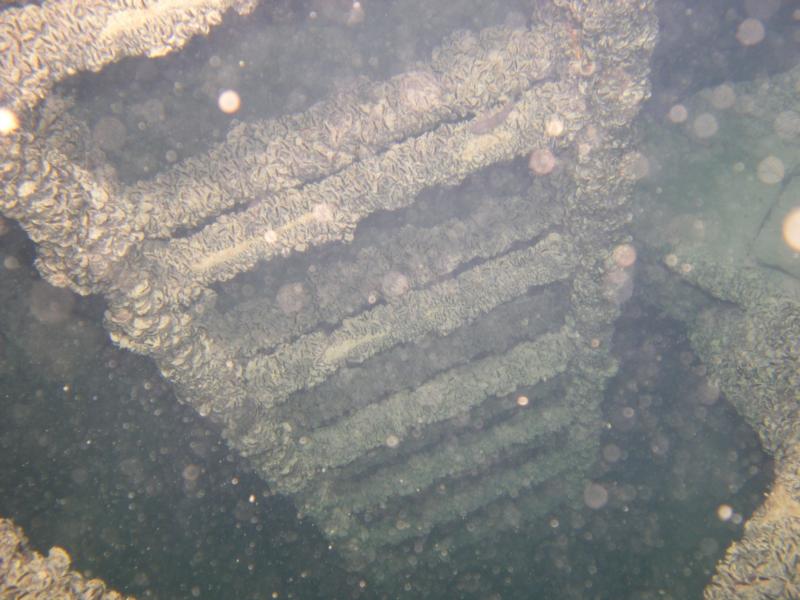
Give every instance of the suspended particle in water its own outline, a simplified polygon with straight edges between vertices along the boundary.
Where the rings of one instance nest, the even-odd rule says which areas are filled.
[[[697,387],[697,396],[700,403],[704,405],[714,405],[718,400],[721,393],[718,385],[709,381],[704,381]]]
[[[19,121],[16,114],[12,110],[3,107],[0,111],[0,135],[7,135],[16,130],[19,126]]]
[[[590,508],[596,510],[602,508],[607,504],[609,497],[607,489],[603,485],[596,483],[589,483],[584,490],[584,503]]]
[[[719,126],[716,117],[710,113],[702,113],[696,117],[692,125],[692,130],[697,137],[701,139],[707,139],[712,137],[717,133]]]
[[[602,451],[604,460],[609,463],[614,463],[620,460],[622,453],[621,449],[614,443],[605,445]]]
[[[733,515],[733,510],[731,506],[726,504],[721,504],[717,510],[717,514],[718,518],[722,521],[729,521]]]
[[[197,480],[200,475],[201,471],[200,467],[195,464],[190,464],[183,468],[182,475],[183,479],[188,482],[193,482]]]
[[[763,159],[757,166],[757,175],[760,182],[769,185],[775,185],[779,183],[783,180],[785,173],[784,163],[778,158],[773,155],[770,155]]]
[[[685,122],[688,118],[688,111],[686,107],[682,104],[674,104],[670,109],[667,115],[669,120],[673,123],[677,124]]]
[[[646,156],[638,152],[631,152],[624,156],[621,162],[620,173],[626,178],[635,181],[640,180],[646,177],[650,174],[650,161]]]
[[[612,253],[612,258],[616,266],[620,268],[629,268],[636,262],[637,256],[635,248],[630,244],[621,244],[615,247]]]
[[[75,296],[71,291],[65,288],[56,288],[43,281],[36,281],[31,288],[29,303],[30,310],[35,319],[42,323],[49,324],[63,323],[70,318],[75,304]]]
[[[740,23],[737,29],[736,38],[739,42],[741,44],[745,46],[753,46],[763,41],[765,34],[765,29],[763,23],[759,20],[755,18],[747,18]]]
[[[554,115],[547,120],[545,124],[545,132],[547,136],[552,137],[558,137],[562,135],[565,131],[565,126],[564,122],[562,118],[556,115]]]
[[[736,101],[736,95],[734,90],[729,84],[721,84],[713,89],[711,93],[710,102],[714,108],[722,110],[732,107]]]
[[[348,14],[346,22],[347,26],[353,26],[359,24],[363,22],[365,17],[365,13],[363,7],[361,3],[357,1],[352,3],[351,8]]]
[[[97,146],[102,150],[107,151],[120,151],[124,146],[127,135],[127,129],[123,122],[116,117],[104,116],[97,121],[92,130],[92,139]]]
[[[314,218],[318,221],[322,223],[328,223],[333,221],[334,217],[334,210],[330,204],[324,202],[317,205],[312,209],[312,214]]]
[[[617,268],[612,269],[603,276],[603,290],[606,298],[618,304],[622,304],[629,300],[633,292],[633,279],[629,272],[623,269]]]
[[[553,171],[556,165],[556,159],[551,150],[547,148],[537,148],[531,154],[529,160],[529,167],[532,172],[537,175],[546,175]]]
[[[655,455],[660,456],[664,456],[668,453],[670,446],[670,441],[665,435],[661,434],[655,434],[651,442],[651,452]]]
[[[308,294],[302,283],[298,282],[287,283],[280,287],[276,296],[276,303],[281,312],[287,316],[300,312],[309,302]]]
[[[233,90],[225,90],[218,96],[218,106],[221,111],[227,114],[232,114],[238,111],[241,105],[241,100],[239,94]]]
[[[782,223],[782,234],[784,241],[793,251],[800,252],[800,208],[795,208],[787,214]]]
[[[781,111],[776,117],[773,124],[773,128],[776,134],[782,139],[789,140],[796,138],[800,133],[800,114],[791,110]]]
[[[398,298],[410,290],[410,283],[407,277],[403,274],[396,271],[389,271],[382,277],[381,284],[381,290],[386,297],[391,298]]]
[[[748,17],[753,17],[765,21],[774,16],[781,8],[784,3],[780,0],[744,0],[743,5],[744,10]]]

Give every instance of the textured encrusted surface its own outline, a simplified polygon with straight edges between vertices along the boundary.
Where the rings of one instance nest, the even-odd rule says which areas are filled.
[[[755,168],[753,175],[735,169],[730,182],[721,177],[706,192],[708,200],[697,222],[725,228],[724,232],[709,231],[699,236],[684,236],[665,244],[658,233],[648,243],[659,261],[643,271],[647,299],[686,325],[689,342],[706,368],[709,380],[758,434],[763,448],[775,458],[775,478],[765,502],[745,524],[743,538],[730,547],[705,591],[706,599],[794,598],[800,596],[800,569],[798,565],[800,533],[800,310],[800,283],[789,270],[781,271],[759,262],[761,249],[752,245],[771,210],[778,205],[782,189],[792,189],[792,181],[784,188]],[[737,84],[726,89],[733,101],[726,111],[713,108],[709,102],[715,90],[705,90],[685,103],[692,112],[706,111],[717,119],[723,141],[715,142],[699,166],[705,169],[723,154],[729,162],[730,138],[742,145],[732,156],[746,158],[758,166],[765,152],[774,158],[778,155],[789,174],[796,166],[800,151],[796,130],[785,127],[797,114],[796,86],[800,72],[796,68],[762,82]],[[769,243],[791,254],[779,231],[773,231]],[[686,186],[675,185],[678,194],[685,193]],[[754,198],[767,198],[760,208]]]
[[[432,129],[444,121],[462,120],[494,103],[501,97],[514,97],[550,74],[552,46],[545,28],[530,31],[489,28],[477,35],[459,31],[437,49],[428,65],[379,83],[360,82],[355,88],[340,92],[300,114],[288,115],[277,120],[239,124],[230,131],[225,142],[206,155],[189,159],[149,181],[135,185],[125,191],[145,212],[147,219],[145,230],[149,237],[168,237],[176,227],[192,226],[245,198],[255,198],[296,187],[305,181],[319,179],[385,150],[390,145]],[[262,201],[257,212],[266,230],[279,228],[281,223],[272,223],[278,210],[282,213],[303,200],[300,196],[281,194]],[[247,221],[256,211],[240,215],[238,221]],[[400,157],[393,156],[390,164],[396,164]],[[209,232],[210,240],[217,232]]]
[[[158,57],[181,47],[195,34],[207,34],[211,26],[219,24],[225,11],[232,8],[241,14],[247,14],[255,5],[254,0],[196,0],[180,2],[113,0],[90,2],[75,2],[71,0],[58,0],[16,8],[5,8],[0,14],[0,106],[21,112],[45,97],[55,83],[80,71],[97,70],[124,57],[142,55]]]
[[[42,107],[4,142],[2,211],[20,222],[39,246],[38,268],[49,281],[85,293],[102,293],[108,301],[106,325],[117,344],[153,357],[187,403],[222,426],[225,437],[277,491],[291,493],[356,568],[425,539],[431,546],[477,544],[490,529],[495,508],[517,494],[530,509],[523,520],[535,521],[554,504],[537,498],[553,480],[564,479],[563,499],[572,503],[596,453],[601,425],[598,408],[605,382],[617,371],[608,344],[631,273],[611,259],[614,247],[625,242],[637,154],[631,151],[629,125],[649,91],[648,60],[657,36],[652,2],[583,1],[539,3],[530,30],[501,27],[451,35],[426,64],[379,84],[362,83],[295,116],[235,126],[225,142],[142,183],[122,188],[112,176],[89,171],[66,140],[80,138],[81,123],[65,128]],[[442,224],[388,233],[396,245],[377,238],[361,240],[363,224],[377,214],[417,207],[426,222],[436,209],[417,198],[423,190],[458,184],[481,170],[533,151],[559,156],[550,186],[536,177],[527,198],[488,199]],[[258,300],[221,310],[220,287],[268,262],[310,254],[325,244],[328,253],[276,294],[274,305]],[[497,332],[475,340],[474,333],[521,310],[531,311],[505,340]],[[334,380],[339,387],[328,410],[315,411],[315,390]],[[404,354],[413,376],[405,380],[385,357]],[[513,397],[520,389],[542,400],[527,412]],[[236,334],[266,312],[271,316],[240,341]],[[389,488],[398,470],[414,487]],[[455,516],[474,517],[474,529],[464,532]],[[411,244],[422,256],[396,257]],[[341,242],[362,243],[355,258]],[[431,346],[449,358],[426,359]],[[111,36],[107,37],[125,49],[126,35]],[[157,55],[164,47],[144,37]],[[485,215],[511,209],[502,219]],[[468,468],[469,456],[482,458]]]
[[[690,341],[722,391],[759,435],[765,449],[776,457],[776,479],[765,502],[747,522],[743,539],[731,547],[706,590],[705,598],[789,598],[797,596],[800,589],[800,572],[797,567],[800,531],[800,455],[798,451],[800,411],[800,307],[795,299],[782,297],[769,272],[754,268],[743,269],[686,252],[680,257],[693,267],[689,273],[677,272],[694,285],[739,305],[714,304],[690,318]]]
[[[0,598],[24,598],[32,600],[52,600],[56,598],[66,600],[121,600],[125,598],[132,600],[132,597],[124,596],[115,591],[107,589],[104,583],[98,579],[87,580],[77,572],[70,570],[70,558],[66,551],[59,547],[50,548],[46,557],[32,550],[22,530],[9,519],[0,518]]]
[[[800,550],[800,459],[800,447],[796,444],[779,453],[776,479],[765,502],[752,516],[745,525],[745,534],[742,540],[733,544],[728,550],[724,559],[706,590],[705,599],[712,600],[734,598],[752,599],[793,598],[800,596],[800,575],[798,567],[798,554]]]

